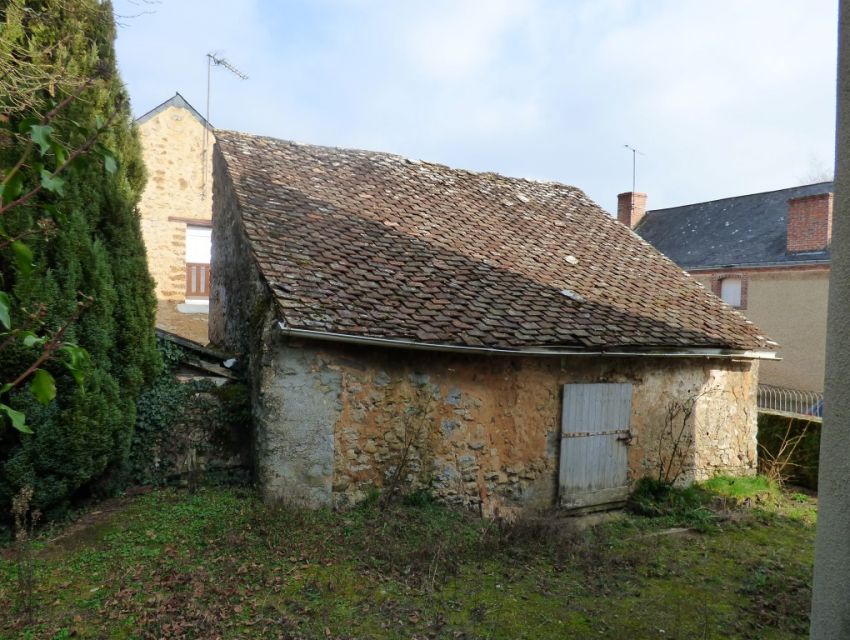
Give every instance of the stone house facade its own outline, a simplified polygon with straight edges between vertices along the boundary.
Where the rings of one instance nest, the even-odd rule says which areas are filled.
[[[780,360],[764,363],[760,372],[760,382],[793,390],[822,392],[824,384],[825,349],[833,199],[831,181],[767,192],[646,212],[646,194],[621,193],[617,218],[687,271],[710,291],[743,313],[779,343]]]
[[[311,146],[219,130],[214,154],[213,275],[210,321],[210,340],[238,356],[251,379],[256,475],[266,498],[313,506],[348,507],[376,490],[428,491],[441,500],[494,516],[550,506],[587,507],[623,500],[633,480],[671,467],[681,481],[705,479],[718,473],[752,474],[756,465],[756,395],[758,359],[771,357],[768,340],[739,314],[711,296],[666,258],[631,234],[574,187],[458,170],[386,154]]]
[[[156,286],[158,327],[203,344],[207,343],[207,328],[210,270],[212,199],[212,146],[215,140],[212,126],[178,93],[137,119],[144,160],[148,171],[148,179],[139,204],[142,232],[148,256],[148,265]]]

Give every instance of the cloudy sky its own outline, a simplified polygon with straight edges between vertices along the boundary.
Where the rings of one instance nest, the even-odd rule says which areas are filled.
[[[114,0],[121,26],[117,42],[119,63],[138,116],[180,91],[203,114],[206,100],[206,52],[220,53],[251,77],[243,82],[220,68],[213,68],[210,119],[218,127],[319,144],[380,150],[465,168],[578,185],[610,212],[616,208],[616,193],[631,190],[632,156],[624,143],[638,148],[637,189],[648,193],[650,209],[799,185],[832,173],[835,95],[836,0],[200,0]]]

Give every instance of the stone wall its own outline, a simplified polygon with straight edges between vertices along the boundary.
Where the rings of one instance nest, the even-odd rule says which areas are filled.
[[[265,335],[273,325],[270,293],[259,273],[241,223],[241,218],[231,179],[226,170],[226,164],[218,148],[213,147],[214,173],[212,248],[211,265],[212,277],[210,297],[209,337],[211,343],[227,351],[251,360],[253,368],[255,358],[261,358],[269,345]]]
[[[256,463],[260,484],[267,497],[309,505],[349,506],[367,497],[372,490],[391,485],[401,462],[405,459],[398,484],[405,492],[426,489],[445,502],[479,510],[488,515],[506,515],[523,508],[543,508],[555,505],[557,496],[562,384],[573,382],[631,382],[634,386],[631,426],[634,437],[629,452],[630,478],[656,474],[660,463],[670,459],[673,435],[664,436],[668,408],[695,398],[692,415],[686,421],[681,481],[705,479],[718,473],[753,474],[756,464],[755,364],[725,360],[637,358],[460,356],[438,353],[289,341],[278,335],[273,354],[260,366],[255,412],[257,436]]]
[[[259,273],[241,223],[241,218],[231,179],[226,170],[226,164],[218,148],[213,148],[213,214],[209,335],[211,344],[235,355],[240,369],[250,384],[252,419],[254,426],[251,443],[254,473],[267,497],[284,493],[283,483],[288,482],[288,495],[292,501],[325,504],[326,500],[315,498],[315,489],[310,489],[310,474],[302,470],[296,475],[297,459],[288,467],[290,456],[299,454],[292,448],[286,448],[287,434],[283,433],[283,443],[278,442],[274,435],[286,430],[286,416],[281,416],[283,398],[275,393],[290,378],[286,376],[287,365],[275,358],[274,344],[275,316],[270,293]],[[279,459],[280,475],[268,473],[269,464]],[[291,415],[296,415],[292,404],[286,403]]]
[[[211,153],[207,154],[206,164],[202,169],[204,125],[187,109],[170,106],[144,121],[139,127],[144,160],[148,171],[148,180],[139,204],[142,231],[147,252],[149,269],[156,283],[156,294],[159,301],[184,301],[186,288],[185,245],[186,222],[168,219],[179,218],[210,222],[211,218],[212,181],[211,176]],[[210,152],[214,138],[211,133],[207,135]]]

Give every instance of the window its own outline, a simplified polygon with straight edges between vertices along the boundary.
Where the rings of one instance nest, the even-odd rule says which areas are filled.
[[[737,308],[742,308],[742,278],[738,277],[728,277],[722,279],[720,283],[720,296],[722,300],[731,306]]]
[[[211,256],[211,227],[187,225],[186,234],[186,263],[196,263],[209,264]]]
[[[207,226],[199,226],[187,225],[186,232],[186,300],[205,301],[209,296],[209,289],[211,277],[210,269],[211,251],[211,228]]]

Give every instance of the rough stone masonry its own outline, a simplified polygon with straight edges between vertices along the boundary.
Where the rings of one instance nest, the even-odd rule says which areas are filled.
[[[631,478],[657,474],[659,465],[669,459],[671,442],[666,430],[668,408],[696,397],[693,414],[685,426],[681,481],[702,480],[721,472],[744,476],[756,472],[755,363],[685,359],[484,357],[397,351],[288,341],[280,335],[260,374],[259,403],[265,409],[257,414],[257,465],[260,483],[266,497],[312,506],[350,507],[377,489],[387,489],[404,464],[396,483],[402,492],[425,490],[443,502],[479,510],[486,515],[510,515],[521,509],[553,507],[557,499],[562,384],[573,382],[631,382],[634,386],[631,423],[633,438],[629,450],[629,471]]]

